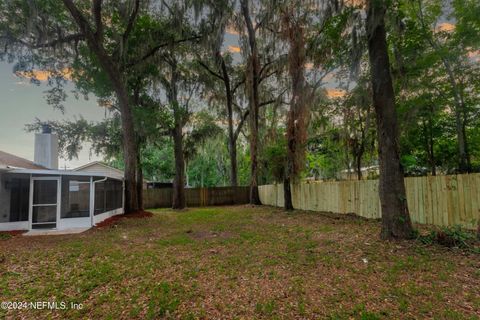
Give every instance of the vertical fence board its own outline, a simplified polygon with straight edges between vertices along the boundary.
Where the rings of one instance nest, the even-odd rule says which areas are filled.
[[[478,184],[480,181],[479,177],[474,175],[470,175],[471,182],[470,184],[471,190],[472,206],[472,210],[470,216],[469,222],[472,226],[476,226],[475,220],[478,224],[478,221],[480,213],[480,187]]]
[[[480,174],[467,174],[469,175],[414,177],[405,179],[406,194],[412,221],[417,223],[432,224],[442,226],[460,225],[464,227],[472,229],[476,227],[480,218]],[[361,181],[322,182],[311,182],[307,184],[292,185],[292,196],[295,208],[301,208],[306,210],[341,213],[353,213],[368,218],[381,218],[381,207],[378,192],[378,180],[363,180]],[[263,204],[283,207],[283,184],[259,186],[260,197]],[[151,199],[150,193],[147,198]],[[213,197],[209,192],[208,196]]]
[[[249,187],[220,187],[216,188],[189,188],[185,189],[185,193],[187,206],[197,206],[220,205],[245,204],[249,202]],[[173,192],[171,188],[164,189],[150,189],[144,190],[144,208],[163,208],[172,206],[172,200]],[[263,190],[262,194],[272,194],[267,190]]]

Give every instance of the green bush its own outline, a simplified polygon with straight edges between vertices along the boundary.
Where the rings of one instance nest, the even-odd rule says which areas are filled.
[[[13,237],[8,233],[4,233],[0,232],[0,240],[7,240],[11,238]]]
[[[473,249],[476,241],[476,237],[474,233],[463,229],[458,225],[451,227],[440,227],[430,231],[427,235],[419,235],[417,239],[421,242],[425,244],[439,244],[443,246],[450,247],[456,247],[466,249]]]

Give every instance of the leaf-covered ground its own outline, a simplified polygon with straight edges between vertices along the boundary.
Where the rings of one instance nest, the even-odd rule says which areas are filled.
[[[437,246],[425,246],[416,241],[386,242],[378,240],[379,222],[343,216],[296,211],[292,214],[268,207],[235,206],[191,209],[181,212],[155,209],[153,218],[121,220],[115,225],[77,235],[40,237],[17,237],[0,239],[0,301],[52,301],[82,304],[82,310],[0,310],[0,318],[24,319],[62,318],[75,319],[155,319],[159,318],[204,319],[423,319],[478,319],[480,315],[480,256],[469,252]]]

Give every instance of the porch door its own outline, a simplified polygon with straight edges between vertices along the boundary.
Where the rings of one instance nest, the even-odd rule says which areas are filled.
[[[32,194],[31,229],[52,229],[57,228],[57,223],[60,212],[60,177],[51,178],[53,177],[32,177],[32,188],[33,190]]]

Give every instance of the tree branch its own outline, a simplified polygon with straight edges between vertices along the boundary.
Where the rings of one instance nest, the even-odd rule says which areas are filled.
[[[125,47],[126,43],[131,32],[133,28],[133,26],[139,11],[140,1],[141,0],[136,0],[135,3],[133,11],[130,16],[129,19],[127,26],[124,33],[122,37],[123,47]]]
[[[102,0],[94,0],[93,3],[92,9],[92,13],[94,17],[95,25],[96,29],[95,33],[95,37],[98,42],[103,42],[103,26],[101,17],[102,13]]]
[[[169,45],[176,44],[200,39],[202,37],[197,35],[198,36],[194,36],[187,38],[181,39],[173,42],[163,43],[156,46],[147,51],[145,55],[138,59],[127,64],[125,68],[129,68],[134,66],[146,60],[152,56],[156,54],[156,52],[165,47]]]
[[[249,110],[246,110],[244,114],[243,114],[241,119],[234,133],[234,140],[236,141],[246,120],[249,114]]]
[[[219,79],[223,81],[225,81],[224,77],[214,71],[209,68],[209,66],[204,63],[200,60],[197,60],[198,63],[207,71],[212,75]]]
[[[73,42],[77,42],[81,40],[84,40],[85,38],[83,34],[71,34],[73,35],[64,36],[66,37],[56,39],[50,42],[34,46],[34,48],[39,48],[54,47],[60,44]]]
[[[73,17],[85,38],[91,40],[87,42],[91,43],[89,44],[93,44],[96,42],[95,39],[95,35],[88,22],[73,2],[72,0],[62,0],[65,6]]]
[[[259,84],[264,80],[277,73],[278,71],[279,70],[275,70],[265,75],[260,77],[259,82]]]
[[[260,103],[259,106],[260,107],[265,106],[269,104],[271,104],[277,101],[277,99],[270,99],[272,100],[265,101]]]
[[[243,84],[244,84],[246,80],[245,78],[245,77],[241,79],[243,80],[241,80],[236,84],[235,85],[232,90],[232,94],[234,94],[239,87]]]
[[[10,42],[15,42],[20,44],[31,49],[38,49],[43,48],[56,47],[57,45],[67,43],[74,42],[74,43],[85,39],[84,35],[79,33],[78,34],[74,34],[66,36],[65,37],[56,39],[49,42],[32,45],[20,39],[16,38],[9,34],[4,35],[0,37],[0,39],[4,39]]]

